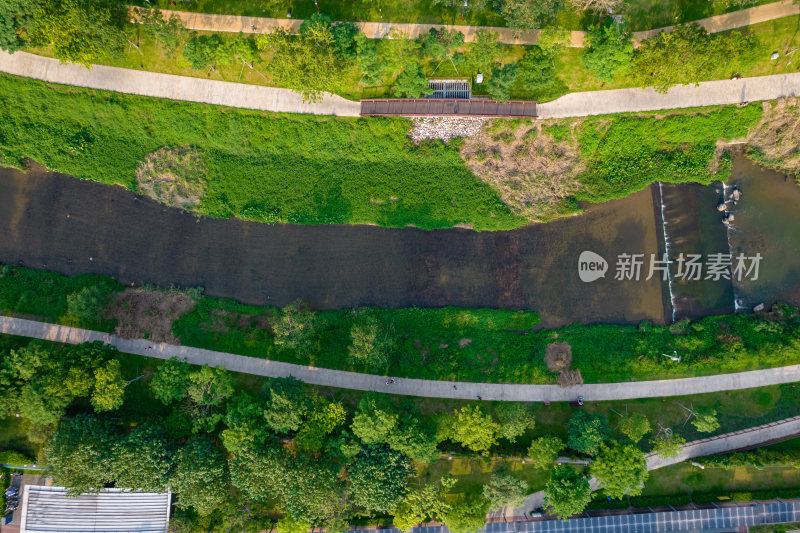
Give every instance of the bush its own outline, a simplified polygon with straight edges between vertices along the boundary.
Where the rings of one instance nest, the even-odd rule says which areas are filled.
[[[3,464],[13,466],[28,466],[36,463],[36,460],[20,452],[13,450],[7,450],[0,452],[0,464]]]

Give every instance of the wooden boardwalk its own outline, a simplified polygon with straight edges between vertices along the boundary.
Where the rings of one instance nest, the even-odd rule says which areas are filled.
[[[421,98],[419,99],[369,99],[361,100],[361,116],[406,116],[413,117],[436,116],[462,116],[508,118],[518,118],[522,117],[537,118],[537,102],[529,101],[517,101],[499,102],[494,100],[472,99],[451,99]]]

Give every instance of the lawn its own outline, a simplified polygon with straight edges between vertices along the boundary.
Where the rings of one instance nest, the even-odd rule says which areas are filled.
[[[25,158],[31,158],[49,168],[107,184],[118,184],[135,190],[135,172],[144,157],[162,148],[191,147],[201,154],[207,168],[204,194],[196,212],[217,217],[238,217],[262,222],[373,224],[392,227],[413,225],[427,230],[471,223],[476,230],[510,229],[523,225],[525,220],[512,214],[487,184],[480,182],[464,165],[456,149],[437,142],[414,146],[406,137],[411,122],[398,118],[343,119],[305,115],[274,114],[57,86],[4,75],[0,78],[0,149],[4,165],[23,166]]]
[[[479,11],[466,11],[462,8],[463,2],[455,2],[456,7],[451,8],[434,4],[433,0],[318,0],[319,10],[329,14],[336,20],[495,26],[506,26],[505,20],[490,8]],[[650,29],[686,22],[733,11],[749,6],[770,3],[769,0],[746,1],[744,7],[726,0],[704,0],[688,2],[680,0],[630,0],[622,11],[635,31]],[[143,5],[155,5],[165,9],[180,9],[194,12],[284,18],[290,13],[293,18],[307,18],[317,11],[314,0],[198,0],[191,2],[181,2],[177,7],[172,0],[155,0],[151,2],[140,0],[134,4]],[[587,16],[570,9],[559,13],[555,19],[545,26],[558,26],[573,30],[585,29],[593,20],[593,16]]]

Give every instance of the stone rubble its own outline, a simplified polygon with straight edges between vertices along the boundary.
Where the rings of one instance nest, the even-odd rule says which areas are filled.
[[[408,136],[416,145],[424,140],[435,139],[440,139],[446,143],[454,138],[470,137],[479,133],[486,119],[482,118],[466,117],[425,117],[413,119],[413,127]]]

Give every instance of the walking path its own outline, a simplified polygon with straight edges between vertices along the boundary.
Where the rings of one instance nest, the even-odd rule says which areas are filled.
[[[360,116],[361,104],[327,92],[319,103],[305,103],[299,94],[293,90],[173,75],[96,65],[89,70],[79,65],[63,64],[54,59],[23,52],[10,54],[0,50],[0,72],[56,83],[156,97],[275,112],[346,116]],[[660,94],[651,89],[634,88],[572,93],[537,106],[538,118],[561,118],[616,113],[730,104],[800,95],[800,72],[732,80],[703,82],[696,86],[679,86],[671,88],[666,94]]]
[[[177,357],[197,365],[223,366],[231,371],[269,377],[294,377],[313,385],[414,396],[473,400],[542,402],[547,401],[573,401],[582,395],[586,401],[603,401],[627,399],[677,396],[758,387],[800,381],[800,365],[713,376],[667,380],[617,383],[591,384],[565,388],[555,385],[531,385],[458,382],[397,378],[394,383],[387,385],[385,376],[366,374],[292,364],[191,347],[152,342],[142,339],[133,340],[123,339],[112,334],[12,317],[2,316],[0,320],[0,333],[41,339],[72,344],[99,341],[115,346],[122,352],[163,359]]]
[[[687,443],[682,448],[680,453],[675,457],[665,459],[653,453],[646,455],[648,471],[680,463],[693,458],[718,454],[765,444],[770,442],[800,435],[800,415],[768,424]],[[524,506],[516,509],[507,511],[506,518],[510,520],[514,517],[524,519],[525,513],[530,513],[543,507],[544,491],[539,491],[528,496]],[[590,478],[590,485],[593,490],[598,490],[602,487],[595,478]]]
[[[728,80],[702,82],[697,85],[682,85],[673,87],[665,94],[659,94],[652,88],[633,88],[598,91],[569,93],[555,100],[537,105],[538,118],[559,118],[618,113],[722,105],[767,100],[800,95],[800,73],[784,74]]]
[[[521,32],[515,32],[509,28],[497,27],[379,22],[354,22],[367,37],[376,39],[391,38],[393,33],[400,33],[410,38],[428,33],[431,28],[446,28],[464,33],[466,43],[474,41],[477,32],[484,29],[496,32],[500,42],[510,44],[536,44],[541,31],[533,29]],[[186,27],[194,30],[254,33],[267,33],[281,27],[289,33],[298,33],[302,19],[283,19],[214,14],[208,14],[163,10],[165,16],[176,14]],[[711,33],[719,32],[793,15],[800,13],[800,5],[794,4],[792,0],[784,0],[777,2],[758,6],[694,21]],[[673,26],[633,33],[636,44],[663,31],[671,31]],[[569,47],[584,47],[586,31],[571,31]]]
[[[0,71],[8,73],[49,82],[148,96],[276,112],[297,113],[310,113],[320,115],[359,116],[360,104],[335,95],[325,93],[321,101],[313,103],[304,102],[300,94],[292,90],[232,82],[228,82],[97,65],[88,70],[83,66],[72,64],[61,64],[58,60],[24,52],[8,53],[0,50]]]

